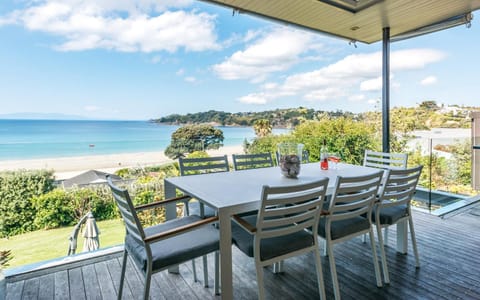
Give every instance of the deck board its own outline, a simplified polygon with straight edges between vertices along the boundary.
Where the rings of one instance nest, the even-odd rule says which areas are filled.
[[[50,274],[46,274],[41,276],[39,276],[39,282],[38,299],[47,300],[55,299],[54,298],[54,275],[55,274],[51,273]]]
[[[395,251],[396,232],[394,227],[390,229],[386,251],[391,283],[381,288],[376,287],[370,244],[362,242],[361,238],[335,245],[334,253],[342,298],[347,299],[480,299],[480,261],[479,257],[480,243],[480,216],[467,211],[444,219],[415,210],[414,217],[421,267],[417,270],[410,241],[407,256]],[[96,260],[83,266],[73,265],[71,269],[53,270],[49,274],[32,272],[28,277],[23,276],[8,278],[7,291],[7,299],[116,299],[121,271],[121,255],[101,261]],[[318,299],[318,292],[314,262],[312,253],[286,260],[283,274],[272,274],[272,267],[264,268],[266,299]],[[201,258],[196,260],[199,281],[194,283],[191,262],[180,265],[180,274],[171,274],[166,271],[155,274],[152,279],[151,299],[221,299],[214,295],[213,283],[214,273],[214,254],[208,256],[209,288],[204,288]],[[246,256],[233,246],[233,264],[234,299],[257,299],[257,286],[255,268],[253,259]],[[137,268],[129,260],[123,299],[141,299],[143,291],[143,277]],[[328,258],[322,256],[323,275],[328,300],[333,298],[333,290]]]

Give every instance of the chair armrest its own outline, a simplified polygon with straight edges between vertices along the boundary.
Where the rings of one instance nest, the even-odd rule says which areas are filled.
[[[149,203],[136,206],[135,208],[136,212],[141,211],[154,208],[160,206],[173,202],[184,201],[189,200],[192,198],[190,196],[186,195],[182,196],[173,198],[166,199],[159,201]]]
[[[240,225],[243,228],[247,231],[252,234],[256,232],[257,230],[257,228],[252,226],[251,224],[246,221],[238,215],[233,215],[232,217],[234,221]]]
[[[145,243],[151,243],[159,241],[170,237],[191,231],[203,226],[213,223],[218,222],[218,216],[213,216],[215,217],[211,217],[204,219],[172,229],[156,234],[149,236],[145,237],[144,240]]]

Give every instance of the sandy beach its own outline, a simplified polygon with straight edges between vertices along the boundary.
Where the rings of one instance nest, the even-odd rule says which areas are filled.
[[[108,172],[113,172],[119,169],[129,167],[142,167],[154,165],[159,165],[172,161],[164,155],[163,151],[157,152],[122,153],[120,154],[101,155],[49,158],[42,159],[14,160],[0,161],[0,171],[26,169],[30,170],[41,169],[45,169],[54,170],[56,179],[66,179],[77,175],[85,171],[93,169]],[[207,151],[210,156],[225,155],[231,156],[231,154],[243,153],[243,147],[240,145],[236,146],[229,146],[223,147],[217,150],[211,150]]]

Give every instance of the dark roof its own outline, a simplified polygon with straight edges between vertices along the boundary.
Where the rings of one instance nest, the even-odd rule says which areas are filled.
[[[106,183],[106,175],[110,175],[113,181],[119,181],[123,179],[116,175],[100,171],[94,170],[90,170],[83,173],[68,179],[64,180],[62,183],[64,188],[69,188],[75,186],[79,186],[93,184]]]

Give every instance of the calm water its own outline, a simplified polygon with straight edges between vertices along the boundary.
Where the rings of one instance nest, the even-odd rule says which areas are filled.
[[[171,135],[179,126],[153,124],[143,121],[75,121],[53,120],[0,120],[0,160],[28,159],[37,158],[60,157],[136,152],[163,151],[170,142]],[[224,146],[241,145],[244,139],[252,139],[255,135],[253,129],[248,127],[218,127],[224,132]]]

